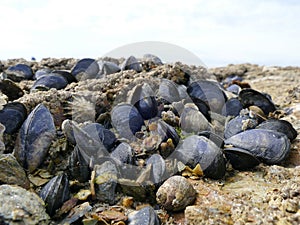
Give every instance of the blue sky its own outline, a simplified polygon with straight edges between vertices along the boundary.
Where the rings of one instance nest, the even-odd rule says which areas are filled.
[[[87,57],[96,58],[102,56],[118,47],[137,42],[150,41],[159,41],[177,45],[190,51],[196,55],[209,67],[226,65],[230,63],[241,63],[248,62],[263,65],[299,65],[300,53],[300,1],[292,0],[209,0],[181,0],[165,1],[161,0],[143,1],[139,0],[113,1],[87,0],[83,1],[67,0],[0,0],[0,6],[1,36],[0,59],[17,58],[22,57],[29,60],[33,56],[39,59],[46,57],[71,57],[80,58]],[[174,60],[181,57],[174,52]]]

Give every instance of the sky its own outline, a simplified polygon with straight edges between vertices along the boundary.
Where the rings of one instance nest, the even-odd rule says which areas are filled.
[[[150,48],[153,43],[165,43],[167,48],[160,48],[160,52],[168,53],[167,56],[160,56],[163,61],[178,61],[178,59],[185,58],[178,49],[184,49],[195,56],[208,67],[223,66],[232,63],[253,63],[269,66],[299,66],[300,62],[300,1],[294,0],[179,0],[153,0],[149,1],[135,0],[118,1],[86,0],[82,1],[70,0],[0,0],[0,20],[1,24],[0,47],[0,60],[22,57],[26,59],[34,57],[38,60],[48,57],[98,58],[113,52],[123,46],[130,46],[124,54],[124,58],[133,54],[135,46],[131,44],[145,42],[150,44]],[[168,47],[174,46],[174,51]]]

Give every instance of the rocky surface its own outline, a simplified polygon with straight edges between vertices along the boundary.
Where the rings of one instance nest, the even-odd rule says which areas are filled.
[[[290,122],[300,134],[300,67],[268,67],[250,64],[230,65],[223,67],[206,69],[201,67],[189,66],[178,64],[160,66],[148,72],[123,71],[97,80],[88,80],[70,84],[63,90],[52,89],[46,92],[29,93],[33,81],[22,81],[18,84],[25,93],[18,101],[24,103],[29,113],[37,104],[42,102],[49,108],[54,118],[56,126],[60,127],[62,121],[72,115],[76,120],[78,114],[83,121],[94,118],[95,114],[91,114],[89,108],[96,108],[96,117],[97,122],[103,120],[97,108],[104,108],[107,112],[111,109],[112,105],[122,101],[122,94],[124,90],[132,87],[137,84],[147,80],[152,80],[155,87],[155,78],[167,78],[179,82],[184,82],[184,70],[192,75],[193,79],[206,78],[220,81],[229,76],[236,75],[243,77],[245,82],[255,89],[270,94],[274,102],[282,111],[282,118]],[[162,224],[272,224],[289,225],[300,224],[300,139],[299,134],[293,142],[289,156],[282,164],[269,166],[261,164],[251,171],[239,171],[228,168],[224,179],[218,180],[213,180],[206,178],[189,179],[197,193],[196,202],[192,205],[187,207],[184,211],[172,213],[161,210],[157,211]],[[78,60],[74,59],[55,59],[50,58],[35,62],[29,62],[23,59],[2,61],[0,70],[4,70],[10,66],[20,62],[30,65],[35,72],[38,68],[48,67],[54,69],[61,69],[70,70]],[[54,144],[51,149],[52,158],[56,154],[66,154],[62,149]],[[127,211],[138,209],[140,202],[128,205]],[[116,215],[125,215],[123,208],[114,211]],[[8,100],[1,94],[0,101],[2,105]],[[103,212],[110,207],[99,205]],[[12,151],[13,146],[7,147],[6,151]],[[43,183],[46,176],[37,181]],[[95,216],[100,214],[94,214],[89,217]],[[64,169],[59,167],[55,170]]]

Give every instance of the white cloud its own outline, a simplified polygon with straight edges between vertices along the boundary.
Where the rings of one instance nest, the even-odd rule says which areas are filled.
[[[300,2],[291,0],[285,1],[273,0],[263,1],[255,0],[251,1],[225,0],[218,0],[206,1],[202,0],[178,1],[163,1],[159,0],[147,1],[107,1],[87,0],[83,1],[55,0],[40,1],[10,0],[1,0],[0,5],[1,10],[0,17],[2,23],[0,59],[19,57],[29,58],[33,55],[38,58],[47,57],[98,57],[115,48],[126,44],[143,41],[162,41],[172,43],[188,49],[200,57],[208,66],[247,61],[262,64],[294,64],[298,63],[300,48],[299,42],[300,32],[300,17],[298,13],[300,9]]]

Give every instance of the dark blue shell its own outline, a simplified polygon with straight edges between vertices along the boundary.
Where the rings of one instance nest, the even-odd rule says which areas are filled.
[[[240,101],[236,98],[232,98],[228,100],[225,104],[222,109],[222,115],[225,116],[238,116],[240,112],[243,108],[243,106]]]
[[[142,67],[140,62],[133,56],[128,57],[126,60],[125,60],[121,66],[121,69],[124,70],[135,70],[136,72],[140,72],[142,71]]]
[[[25,106],[21,103],[15,102],[10,103],[6,104],[2,110],[0,110],[0,123],[1,123],[5,126],[5,130],[4,132],[8,134],[12,134],[18,131],[20,127],[21,127],[27,116],[27,112]]]
[[[76,78],[69,72],[68,71],[60,70],[54,70],[52,73],[58,74],[62,76],[66,79],[69,84],[73,82],[77,82]]]
[[[48,90],[52,88],[54,88],[58,90],[65,88],[68,84],[68,82],[64,77],[59,74],[55,73],[49,73],[51,74],[47,74],[40,77],[36,80],[31,89],[31,91],[34,90]]]
[[[160,154],[153,154],[152,156],[147,159],[146,164],[148,167],[151,163],[151,178],[150,176],[151,181],[155,184],[159,184],[163,181],[169,177],[166,177],[166,166],[165,162],[163,158]]]
[[[227,100],[227,98],[225,94],[217,84],[211,81],[203,80],[200,80],[193,82],[188,86],[187,91],[187,92],[193,101],[200,100],[206,103],[210,109],[210,111],[215,112],[221,114],[222,109],[224,105]]]
[[[158,105],[155,96],[155,94],[151,87],[148,83],[142,83],[144,84],[139,84],[134,87],[131,94],[128,98],[130,103],[135,106],[143,118],[146,120],[150,119],[158,115]]]
[[[238,116],[232,119],[226,124],[224,134],[224,138],[227,139],[237,134],[242,132],[247,129],[255,128],[258,124],[258,121],[255,119],[251,118],[247,115],[242,115],[244,116]],[[248,125],[246,127],[245,125],[246,121]]]
[[[251,129],[237,134],[225,140],[225,144],[236,148],[240,148],[248,151],[255,157],[265,163],[270,164],[274,164],[282,162],[286,158],[290,151],[290,142],[286,135],[282,133],[270,130],[262,129]]]
[[[111,114],[111,118],[113,127],[117,130],[120,136],[126,138],[130,140],[134,140],[135,138],[135,133],[141,130],[141,128],[144,124],[144,122],[143,118],[137,109],[133,106],[130,104],[122,103],[117,105],[112,109]]]
[[[257,106],[262,109],[265,115],[267,115],[271,112],[275,111],[276,109],[275,105],[274,104],[270,98],[272,98],[270,96],[263,94],[255,90],[248,88],[240,91],[239,95],[239,99],[241,102],[244,108],[246,108],[253,105]]]
[[[259,160],[248,151],[242,149],[236,148],[225,148],[224,151],[226,157],[229,161],[233,168],[239,170],[247,170],[253,168],[259,164],[260,162]]]
[[[38,70],[37,70],[34,75],[33,78],[34,79],[36,80],[40,78],[38,77],[40,77],[47,74],[51,73],[52,70],[49,68],[43,68]]]
[[[292,141],[297,137],[297,131],[293,128],[292,124],[287,121],[283,120],[270,119],[263,122],[256,127],[258,129],[266,129],[275,131],[280,132],[286,134],[288,138]]]
[[[34,171],[44,160],[52,141],[55,137],[56,133],[54,122],[50,111],[42,104],[37,105],[24,122],[21,128],[16,141],[16,145],[14,153],[16,158],[21,165],[30,172]]]
[[[52,178],[42,189],[40,193],[40,197],[44,200],[46,207],[46,211],[50,216],[54,215],[56,210],[60,208],[63,204],[66,201],[70,198],[69,183],[68,176],[67,178],[66,174],[62,174]]]
[[[134,163],[134,159],[135,153],[134,151],[128,143],[122,142],[111,152],[110,156],[122,163],[128,164],[132,164]]]
[[[77,81],[96,78],[97,75],[99,71],[99,66],[96,60],[89,58],[85,58],[80,60],[79,60],[73,69],[72,68],[71,74],[75,77]]]
[[[119,72],[121,71],[121,68],[116,64],[112,62],[107,61],[103,61],[99,63],[100,67],[100,73],[104,75],[107,75]]]
[[[6,75],[7,73],[8,78],[14,81],[18,81],[16,82],[26,79],[32,79],[33,75],[33,71],[32,71],[31,67],[25,64],[17,64],[14,66],[10,66],[6,71]]]
[[[199,163],[203,171],[205,176],[215,179],[221,179],[225,174],[225,160],[222,153],[221,149],[215,145],[215,143],[203,136],[192,135],[183,140],[183,142],[179,144],[171,156],[171,157],[176,159],[193,168]]]
[[[108,151],[111,152],[111,151],[115,145],[116,145],[117,141],[115,134],[111,131],[107,129],[103,126],[101,124],[95,123],[91,123],[93,124],[88,124],[87,126],[83,127],[83,130],[88,133],[91,137],[101,142]]]
[[[156,213],[154,209],[150,206],[146,206],[138,211],[134,214],[129,214],[128,221],[129,221],[128,225],[160,225],[160,222]]]

